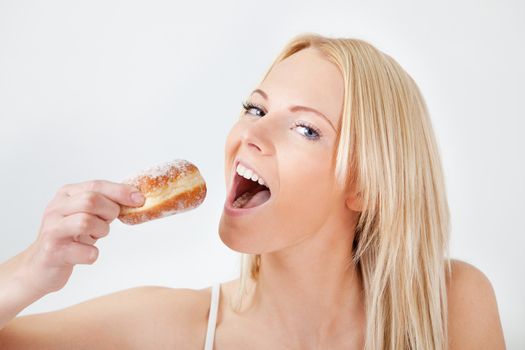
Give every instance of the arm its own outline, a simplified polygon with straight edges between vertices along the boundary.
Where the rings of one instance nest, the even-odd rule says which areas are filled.
[[[174,345],[183,344],[198,338],[182,333],[196,331],[201,314],[195,304],[200,300],[202,293],[184,289],[180,290],[158,287],[140,287],[100,297],[57,311],[24,316],[13,319],[21,310],[48,293],[59,291],[67,282],[76,264],[93,264],[98,256],[98,249],[94,245],[97,240],[109,234],[109,224],[120,214],[120,204],[131,206],[142,205],[132,201],[131,193],[135,190],[132,186],[101,180],[63,186],[46,208],[37,240],[20,254],[0,265],[0,349],[124,349],[169,348],[156,345],[160,342],[169,342]]]
[[[60,350],[107,349],[175,349],[184,347],[195,348],[204,347],[205,319],[209,297],[203,292],[187,289],[176,289],[154,286],[143,286],[120,291],[83,302],[61,310],[18,317],[7,324],[0,332],[0,349],[5,350],[18,349]]]
[[[75,184],[65,185],[57,193],[55,197],[46,207],[37,239],[27,249],[0,265],[0,332],[21,310],[47,294],[61,289],[69,278],[75,264],[93,264],[98,255],[98,249],[94,245],[98,239],[106,236],[109,232],[109,225],[120,213],[120,204],[141,205],[132,201],[131,194],[136,189],[131,186],[99,180]]]
[[[25,287],[18,268],[21,264],[21,260],[23,260],[25,252],[22,252],[4,263],[0,265],[0,330],[12,319],[26,307],[45,295]]]
[[[98,256],[98,249],[94,245],[98,239],[106,236],[110,232],[109,224],[120,214],[120,203],[131,205],[140,205],[131,201],[131,194],[135,189],[131,186],[100,180],[77,184],[65,185],[57,193],[55,197],[46,207],[37,239],[25,250],[0,265],[0,329],[26,307],[47,294],[61,289],[67,283],[75,264],[93,264]]]
[[[449,340],[450,350],[459,349],[463,350],[474,349],[506,349],[495,294],[491,284],[487,277],[476,267],[461,261],[453,260],[452,265],[452,274],[448,280]]]

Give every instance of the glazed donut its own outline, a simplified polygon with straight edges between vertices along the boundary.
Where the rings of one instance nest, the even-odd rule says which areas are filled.
[[[122,183],[129,184],[138,188],[145,197],[145,201],[142,207],[129,207],[121,204],[121,210],[118,219],[122,222],[129,225],[134,225],[155,219],[168,216],[195,208],[202,203],[206,195],[207,190],[205,182],[196,166],[188,161],[181,159],[174,159],[174,160],[163,163],[142,171],[122,181]]]

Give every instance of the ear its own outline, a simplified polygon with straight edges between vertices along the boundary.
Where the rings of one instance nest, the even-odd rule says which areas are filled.
[[[358,212],[362,212],[363,210],[363,201],[362,196],[360,192],[356,193],[352,192],[347,196],[345,203],[347,208],[353,211]]]

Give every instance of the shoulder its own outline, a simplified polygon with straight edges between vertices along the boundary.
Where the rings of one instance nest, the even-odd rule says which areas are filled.
[[[0,343],[1,349],[71,349],[72,347],[80,349],[136,349],[203,348],[211,293],[211,287],[199,290],[185,289],[176,289],[158,286],[140,286],[107,294],[55,311],[16,317],[2,329]]]
[[[156,286],[144,286],[143,289],[147,296],[147,300],[155,304],[156,315],[157,321],[167,327],[166,331],[172,334],[174,342],[178,348],[204,348],[205,337],[211,297],[211,287],[200,289],[178,288],[172,288]]]
[[[208,313],[210,305],[211,287],[200,289],[176,288],[150,285],[132,288],[117,292],[112,295],[113,299],[118,300],[129,307],[123,321],[127,323],[134,322],[129,329],[133,340],[133,349],[181,348],[203,348],[205,339]]]
[[[454,259],[450,261],[451,267],[450,272],[447,276],[448,322],[450,349],[504,349],[505,346],[495,293],[490,281],[483,272],[474,266],[465,262]]]

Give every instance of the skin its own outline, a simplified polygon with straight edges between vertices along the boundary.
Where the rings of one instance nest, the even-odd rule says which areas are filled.
[[[342,109],[343,93],[342,77],[337,68],[314,49],[305,49],[277,64],[258,88],[266,93],[267,99],[254,93],[249,100],[262,106],[262,111],[251,109],[232,128],[225,143],[225,166],[226,184],[229,191],[235,173],[234,161],[239,157],[265,179],[272,191],[271,198],[260,211],[249,216],[232,217],[223,211],[219,227],[220,237],[227,246],[239,252],[262,254],[259,281],[246,297],[248,307],[239,314],[232,312],[230,300],[239,284],[238,279],[222,283],[215,335],[214,349],[362,349],[365,321],[362,296],[362,283],[350,263],[350,248],[357,217],[362,205],[351,189],[339,188],[334,177],[334,148]],[[109,234],[109,224],[119,215],[119,204],[134,206],[130,196],[135,189],[130,186],[100,180],[63,186],[46,208],[37,240],[23,252],[0,265],[0,348],[4,350],[32,348],[45,349],[203,349],[210,304],[211,288],[197,290],[154,286],[142,286],[98,297],[61,310],[13,318],[16,314],[36,300],[63,287],[69,278],[74,264],[94,264],[99,253],[94,243]],[[505,345],[494,290],[485,275],[471,264],[453,260],[452,275],[447,278],[450,349],[504,349]],[[311,113],[286,111],[290,105],[302,105],[315,108],[325,115],[331,123]],[[307,139],[315,133],[294,125],[300,119],[319,129],[321,136],[316,142]]]
[[[322,57],[316,49],[305,49],[278,63],[258,88],[267,94],[252,93],[248,101],[261,106],[265,110],[251,109],[233,126],[226,140],[225,157],[227,186],[231,186],[234,169],[234,161],[238,156],[268,182],[272,196],[264,208],[249,215],[235,217],[223,212],[219,227],[220,238],[232,250],[263,255],[259,282],[254,292],[252,306],[245,316],[278,339],[285,347],[306,349],[314,345],[326,349],[337,339],[349,343],[355,340],[351,334],[361,333],[364,316],[363,306],[359,297],[362,286],[351,263],[351,247],[359,208],[357,200],[337,184],[335,177],[334,159],[338,127],[342,111],[344,88],[342,75],[336,66]],[[293,105],[313,107],[322,113],[328,120],[312,112],[291,112],[287,109]],[[311,139],[316,132],[294,124],[305,120],[308,125],[319,131],[320,136]]]

